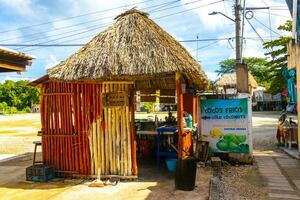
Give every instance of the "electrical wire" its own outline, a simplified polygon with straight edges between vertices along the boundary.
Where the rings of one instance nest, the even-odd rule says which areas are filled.
[[[160,6],[159,7],[152,10],[149,10],[149,12],[154,12],[159,10],[163,8],[172,4],[174,4],[178,2],[180,2],[180,0],[176,0],[174,1],[165,3]]]
[[[215,44],[216,44],[220,41],[218,40],[215,41],[210,43],[199,47],[191,51],[191,52],[195,52],[195,51],[209,47],[214,45]]]
[[[264,40],[256,30],[254,26],[253,26],[249,20],[249,19],[246,18],[246,19],[248,23],[252,29],[256,34],[262,42],[262,43],[266,42]]]
[[[92,22],[105,19],[110,19],[116,17],[114,16],[110,16],[108,17],[104,17],[97,19],[92,20],[85,22],[84,22],[70,26],[67,26],[66,29],[67,28],[83,24],[85,24],[92,21]],[[67,34],[68,33],[72,33],[75,31],[81,31],[79,30],[72,30],[70,31],[69,31],[57,34],[52,35],[48,35],[48,37],[58,36]],[[158,10],[153,11],[152,13],[159,12],[165,10],[171,9],[182,6],[182,5],[178,5],[176,6],[170,7]],[[43,37],[32,39],[24,42],[28,43],[27,42],[35,41],[41,39],[45,39],[45,37],[41,36]],[[108,25],[107,23],[105,24],[99,24],[88,27],[85,28],[88,28],[100,26],[102,27]],[[163,3],[163,4],[154,5],[142,9],[146,9],[156,7],[161,5],[165,5],[167,3]],[[183,5],[187,5],[199,2],[203,0],[197,0],[195,1],[190,2],[183,4]],[[12,38],[4,40],[0,40],[0,42],[8,41],[10,40],[14,40],[21,37],[16,37],[18,38]],[[35,35],[39,34],[39,35],[44,33],[48,33],[50,31],[46,31],[42,32],[36,33],[30,35]],[[171,2],[167,2],[170,6],[170,3],[173,2],[174,3],[175,1],[171,1]],[[60,29],[66,28],[65,27],[64,27]],[[58,31],[60,28],[57,28]],[[81,32],[78,33],[81,34]],[[28,34],[27,36],[29,36]]]
[[[51,21],[44,22],[42,23],[32,25],[20,27],[15,29],[11,29],[2,31],[0,31],[0,34],[10,32],[26,29],[28,29],[34,27],[41,26],[49,24],[56,22],[63,21],[71,20],[72,19],[81,17],[96,14],[101,13],[118,9],[123,8],[125,8],[131,6],[135,6],[144,3],[155,1],[156,0],[146,0],[148,1],[143,1],[131,4],[124,5],[116,7],[103,10],[99,11],[96,11],[79,15],[64,18]]]
[[[68,38],[74,36],[80,35],[85,33],[97,30],[101,28],[103,28],[107,26],[105,25],[103,26],[99,26],[98,28],[98,26],[95,28],[91,28],[84,31],[78,32],[80,33],[75,33],[61,37],[49,40],[45,42],[36,43],[38,44],[36,45],[42,44],[46,44],[50,42],[52,42],[66,38]],[[20,48],[15,49],[18,50],[20,50],[26,47],[22,47]]]
[[[225,1],[223,0],[218,0],[220,1],[216,1],[208,4],[202,5],[198,7],[195,7],[190,9],[186,9],[186,10],[175,13],[170,14],[163,16],[162,16],[158,18],[153,18],[156,19],[160,19],[171,16],[175,15],[189,11],[197,9],[208,6],[219,3]]]
[[[156,20],[164,18],[175,15],[182,13],[187,12],[191,10],[197,9],[211,5],[218,3],[223,1],[224,0],[220,0],[218,1],[217,1],[207,4],[196,7],[195,7],[188,9],[187,9],[183,11],[173,13],[158,17],[157,17],[152,20]],[[39,44],[47,44],[47,43],[55,41],[66,38],[73,36],[74,36],[88,32],[93,30],[97,30],[97,28],[92,28],[94,29],[84,31],[74,34],[73,34],[66,36],[54,39],[44,42],[38,43]],[[16,49],[18,50],[26,48],[27,47],[23,47]],[[26,51],[30,51],[32,50],[28,50]]]
[[[62,44],[55,43],[53,44],[0,44],[0,46],[13,46],[20,47],[18,46],[33,47],[62,47],[75,46],[73,47],[79,46],[83,46],[86,44],[80,43],[66,44],[60,43]],[[199,39],[181,40],[180,40],[177,42],[186,43],[200,42],[217,41],[232,40],[236,38],[234,37],[227,37],[223,38],[215,38]],[[242,39],[257,40],[257,37],[245,37]],[[264,40],[269,39],[269,35],[268,37],[262,37]],[[74,41],[74,39],[70,39],[72,40],[64,41],[65,42]],[[81,37],[77,39],[83,39],[85,38]],[[94,35],[89,35],[87,38]]]
[[[274,13],[269,12],[271,13],[269,13],[257,10],[254,11],[260,13],[269,14],[275,16],[277,16],[286,18],[291,19],[291,17],[287,16]]]
[[[115,15],[110,15],[112,16],[107,16],[90,20],[78,23],[71,25],[61,27],[52,29],[53,30],[42,31],[31,34],[27,34],[23,36],[15,37],[2,40],[0,40],[0,42],[2,42],[14,40],[24,37],[39,35],[47,33],[56,31],[70,28],[79,26],[81,25],[90,23],[104,20],[109,19],[113,20],[111,19],[115,18]],[[163,5],[168,4],[175,1],[171,1],[166,3],[154,5],[152,5],[141,9],[145,10],[149,8],[157,7]],[[154,12],[158,12],[161,10],[156,10],[158,11],[154,11]],[[97,24],[100,26],[103,24]],[[61,34],[63,34],[62,32]],[[44,38],[43,36],[42,38]]]
[[[264,24],[259,20],[255,17],[253,15],[253,19],[255,20],[260,24],[266,28],[270,31],[278,35],[279,36],[283,36],[281,34],[275,31]],[[271,40],[272,39],[272,35],[270,35]]]

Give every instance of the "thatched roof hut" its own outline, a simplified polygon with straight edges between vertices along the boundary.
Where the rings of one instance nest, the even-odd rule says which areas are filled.
[[[147,13],[139,11],[134,8],[121,14],[115,18],[115,23],[95,37],[76,53],[56,66],[46,71],[50,79],[71,81],[78,80],[144,80],[148,78],[163,78],[176,72],[181,72],[191,85],[195,86],[199,89],[204,89],[208,86],[208,81],[206,76],[197,62],[188,52],[185,48],[170,35],[149,18]]]
[[[230,73],[222,75],[220,78],[218,78],[215,84],[219,87],[234,88],[236,87],[236,73],[234,72],[235,73]],[[256,81],[253,76],[249,73],[248,74],[248,79],[249,87],[253,88],[257,88],[258,86],[257,82]]]
[[[194,95],[195,89],[205,89],[208,85],[207,77],[195,59],[172,37],[150,19],[147,13],[132,9],[116,17],[115,23],[95,37],[77,52],[64,61],[47,71],[47,75],[32,82],[31,85],[41,85],[42,96],[41,101],[42,147],[43,163],[55,166],[56,171],[87,176],[99,175],[108,177],[116,175],[125,178],[134,178],[138,176],[136,153],[135,128],[135,105],[137,91],[152,95],[151,91],[160,90],[160,99],[177,102],[178,159],[185,155],[185,145],[191,145],[191,134],[184,134],[183,121],[184,102],[196,117],[197,100]]]

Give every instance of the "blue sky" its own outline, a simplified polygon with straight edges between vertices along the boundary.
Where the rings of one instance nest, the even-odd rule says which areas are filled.
[[[114,17],[127,9],[132,8],[134,4],[139,9],[149,12],[151,18],[165,30],[178,40],[194,40],[198,37],[200,40],[214,38],[226,38],[234,36],[234,26],[233,22],[220,15],[208,15],[208,13],[215,11],[221,12],[233,18],[233,0],[220,1],[216,0],[131,0],[124,1],[119,0],[0,0],[0,40],[0,44],[80,44],[86,43],[113,22]],[[36,57],[32,66],[28,67],[28,71],[20,74],[12,73],[0,74],[0,82],[9,79],[15,80],[26,79],[32,80],[45,74],[47,68],[51,67],[76,52],[81,47],[28,47],[24,48],[16,47],[7,47],[12,49],[27,53]],[[267,41],[289,33],[277,31],[276,28],[287,20],[290,16],[284,0],[246,0],[246,6],[251,7],[263,7],[270,6],[271,10],[261,10],[254,12],[254,17],[250,21],[255,27],[260,36]],[[234,58],[235,54],[234,45],[236,41],[221,40],[217,41],[205,41],[182,43],[187,49],[200,63],[210,80],[215,80],[217,76],[214,71],[218,68],[218,63],[223,60],[229,58]],[[246,37],[243,52],[243,56],[254,56],[263,57],[265,52],[262,48],[262,42],[251,28],[247,22],[245,22],[244,37]],[[44,24],[45,25],[33,26],[31,25]],[[267,28],[271,26],[272,32]],[[125,8],[124,5],[131,5]],[[77,15],[85,15],[80,17]]]

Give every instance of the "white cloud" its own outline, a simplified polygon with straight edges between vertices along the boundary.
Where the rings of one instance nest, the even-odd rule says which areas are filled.
[[[46,58],[46,63],[45,68],[46,70],[53,67],[58,64],[59,64],[59,62],[56,57],[55,55],[51,54],[47,60]]]
[[[213,72],[212,72],[207,71],[205,72],[209,80],[214,81],[218,78],[217,73]]]
[[[32,15],[33,11],[32,9],[33,5],[33,2],[30,0],[0,0],[0,4],[9,7],[12,11],[13,12],[17,12],[23,15]]]
[[[181,0],[181,4],[187,9],[192,9],[196,7],[200,7],[201,8],[190,11],[195,13],[199,16],[201,21],[204,26],[203,28],[210,31],[213,31],[217,29],[221,29],[226,22],[227,25],[230,21],[231,20],[224,21],[224,17],[218,14],[214,15],[208,15],[209,13],[216,12],[221,12],[225,14],[230,15],[229,11],[231,10],[231,5],[227,2],[222,2],[214,4],[208,5],[209,4],[217,1],[213,0],[210,0],[200,1],[196,3],[191,3],[195,1],[193,0]]]

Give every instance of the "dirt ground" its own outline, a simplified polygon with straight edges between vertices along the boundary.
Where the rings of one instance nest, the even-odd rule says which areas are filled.
[[[175,190],[174,178],[174,174],[167,172],[165,168],[158,169],[154,166],[139,168],[139,180],[128,182],[122,182],[115,186],[109,186],[102,188],[94,188],[88,187],[90,181],[78,179],[56,179],[48,183],[35,183],[25,181],[25,169],[32,164],[32,156],[33,146],[32,141],[41,139],[37,136],[37,131],[40,130],[40,119],[39,114],[26,114],[22,115],[0,116],[0,142],[1,146],[0,151],[0,199],[7,200],[31,199],[40,200],[56,200],[64,199],[79,200],[100,198],[103,199],[156,199],[201,199],[208,199],[209,191],[209,185],[212,172],[209,167],[204,168],[200,166],[197,170],[196,187],[194,191],[188,192]],[[143,114],[137,117],[143,118],[147,118],[149,114]]]
[[[102,188],[92,188],[88,186],[91,181],[78,179],[60,179],[58,178],[48,183],[37,183],[25,181],[25,168],[32,163],[31,162],[30,153],[20,158],[0,163],[0,199],[11,200],[27,199],[44,200],[49,199],[53,200],[68,199],[76,200],[93,199],[98,197],[104,200],[107,199],[156,199],[208,199],[209,181],[212,173],[210,168],[203,168],[199,167],[197,171],[196,186],[195,190],[190,192],[180,191],[174,189],[174,174],[169,173],[164,169],[159,170],[154,167],[148,168],[140,168],[140,178],[138,181],[122,182],[115,186],[109,186]]]
[[[267,192],[263,184],[261,176],[259,175],[257,163],[254,158],[253,165],[228,165],[222,168],[221,173],[221,178],[220,191],[221,189],[220,199],[229,200],[263,200],[268,199]],[[278,151],[276,144],[276,127],[278,120],[279,115],[280,117],[280,112],[254,112],[252,120],[253,124],[253,138],[254,156],[258,152],[262,152],[271,150],[274,151]],[[292,115],[293,119],[296,117]]]
[[[196,187],[194,191],[190,192],[179,191],[174,189],[174,175],[168,172],[164,168],[159,170],[154,167],[140,167],[140,177],[138,181],[128,182],[122,182],[115,186],[110,186],[103,188],[92,188],[88,187],[89,181],[77,179],[67,180],[57,179],[49,183],[34,183],[25,181],[25,168],[31,164],[33,146],[32,141],[39,139],[36,135],[40,127],[40,123],[39,114],[30,114],[26,115],[0,116],[0,199],[10,200],[27,199],[70,199],[74,200],[81,199],[93,199],[96,197],[101,197],[101,199],[201,199],[208,199],[209,191],[209,183],[212,176],[212,170],[209,168],[198,168]],[[225,165],[221,172],[220,199],[226,199],[230,200],[241,199],[268,199],[260,177],[258,171],[256,162],[254,161],[253,165]],[[253,139],[254,151],[276,150],[276,140],[275,136],[278,117],[280,113],[276,112],[255,112],[253,115]],[[6,161],[11,156],[18,155],[23,154],[17,159]],[[150,115],[144,113],[136,117],[146,119]]]
[[[0,118],[0,159],[5,155],[15,155],[22,154],[28,152],[33,152],[33,144],[32,142],[36,140],[40,140],[36,133],[40,130],[40,116],[37,112],[36,114],[28,114],[6,115],[1,115]]]

